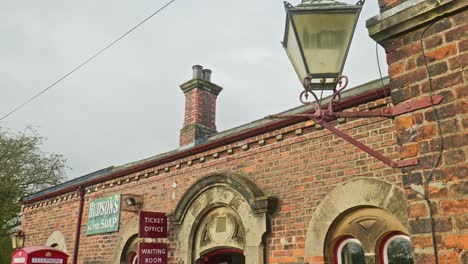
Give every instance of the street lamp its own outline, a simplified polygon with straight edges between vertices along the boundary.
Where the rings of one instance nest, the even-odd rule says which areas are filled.
[[[17,230],[17,232],[11,237],[12,241],[12,247],[15,249],[19,249],[24,247],[25,234],[24,233],[22,230]]]
[[[438,95],[430,96],[425,98],[391,107],[386,107],[365,111],[336,111],[335,106],[340,103],[341,97],[340,93],[345,89],[349,79],[341,74],[364,0],[360,0],[354,5],[342,3],[332,0],[302,0],[302,3],[294,7],[285,1],[286,17],[286,27],[283,42],[283,46],[298,76],[303,83],[304,89],[300,96],[300,102],[313,106],[313,112],[289,115],[274,115],[269,117],[276,118],[301,117],[310,119],[357,147],[390,166],[396,168],[411,166],[418,164],[418,158],[395,161],[391,160],[375,150],[365,145],[334,126],[331,122],[337,118],[351,118],[386,117],[391,118],[398,115],[439,104],[444,97]],[[328,90],[332,91],[327,107],[322,106],[322,97],[318,98],[314,91]],[[310,94],[316,101],[307,101]]]
[[[286,18],[286,26],[283,45],[290,60],[300,80],[310,83],[309,88],[316,90],[334,90],[336,86],[343,68],[362,6],[364,1],[360,1],[355,5],[348,4],[330,0],[303,0],[302,3],[294,7],[288,2],[284,2],[287,15]]]

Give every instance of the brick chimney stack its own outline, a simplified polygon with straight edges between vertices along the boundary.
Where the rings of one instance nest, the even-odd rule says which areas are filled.
[[[217,133],[215,121],[216,111],[216,100],[218,95],[222,90],[223,88],[211,82],[211,75],[212,71],[208,69],[203,69],[203,67],[199,65],[193,66],[193,78],[179,86],[185,94],[185,108],[184,125],[180,132],[180,146],[193,146],[202,143],[211,135]]]

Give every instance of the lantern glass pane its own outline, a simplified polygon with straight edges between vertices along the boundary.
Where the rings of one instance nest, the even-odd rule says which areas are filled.
[[[295,13],[293,17],[297,31],[298,37],[303,49],[305,59],[308,66],[309,70],[312,75],[333,73],[334,74],[339,74],[342,68],[352,34],[358,14],[355,12],[346,12],[330,13]]]
[[[14,236],[11,237],[12,243],[12,247],[13,249],[17,249],[18,247],[17,248],[16,237]]]
[[[303,81],[303,80],[307,75],[306,69],[304,63],[300,50],[298,43],[293,30],[292,23],[288,23],[287,44],[285,48],[287,54],[301,82]]]
[[[24,236],[17,236],[16,246],[19,248],[22,248],[24,244]]]

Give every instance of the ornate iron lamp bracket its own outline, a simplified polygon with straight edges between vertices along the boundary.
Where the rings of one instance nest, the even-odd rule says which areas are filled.
[[[392,117],[417,110],[440,104],[443,100],[443,96],[437,95],[425,97],[415,101],[404,103],[391,107],[383,107],[378,109],[362,111],[335,111],[334,108],[341,100],[341,93],[346,87],[349,79],[345,76],[339,76],[337,83],[339,87],[334,89],[327,107],[325,108],[322,107],[321,101],[314,92],[316,90],[321,90],[316,88],[316,84],[312,85],[312,79],[308,77],[303,81],[304,90],[300,95],[300,101],[304,104],[312,105],[315,111],[309,114],[275,115],[271,115],[270,118],[279,118],[306,117],[325,128],[350,143],[393,168],[398,168],[416,165],[419,163],[418,158],[406,159],[407,160],[394,161],[384,156],[377,151],[360,142],[344,132],[338,129],[329,122],[337,118],[359,118],[382,117],[392,118]],[[316,101],[308,101],[310,95]]]

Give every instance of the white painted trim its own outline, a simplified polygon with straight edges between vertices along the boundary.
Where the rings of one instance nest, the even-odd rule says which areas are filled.
[[[383,264],[387,264],[389,262],[388,259],[387,252],[388,254],[388,247],[392,241],[398,238],[401,238],[406,240],[410,242],[410,246],[411,245],[411,241],[409,237],[405,235],[400,234],[396,235],[393,235],[391,238],[387,239],[383,247],[383,252],[380,253],[383,254],[384,262]]]
[[[354,238],[347,238],[340,243],[335,252],[335,255],[337,259],[336,263],[339,264],[343,264],[341,258],[341,252],[344,246],[348,243],[354,242],[355,243],[359,244],[363,250],[363,251],[364,253],[364,249],[362,247],[362,245],[358,239]]]

